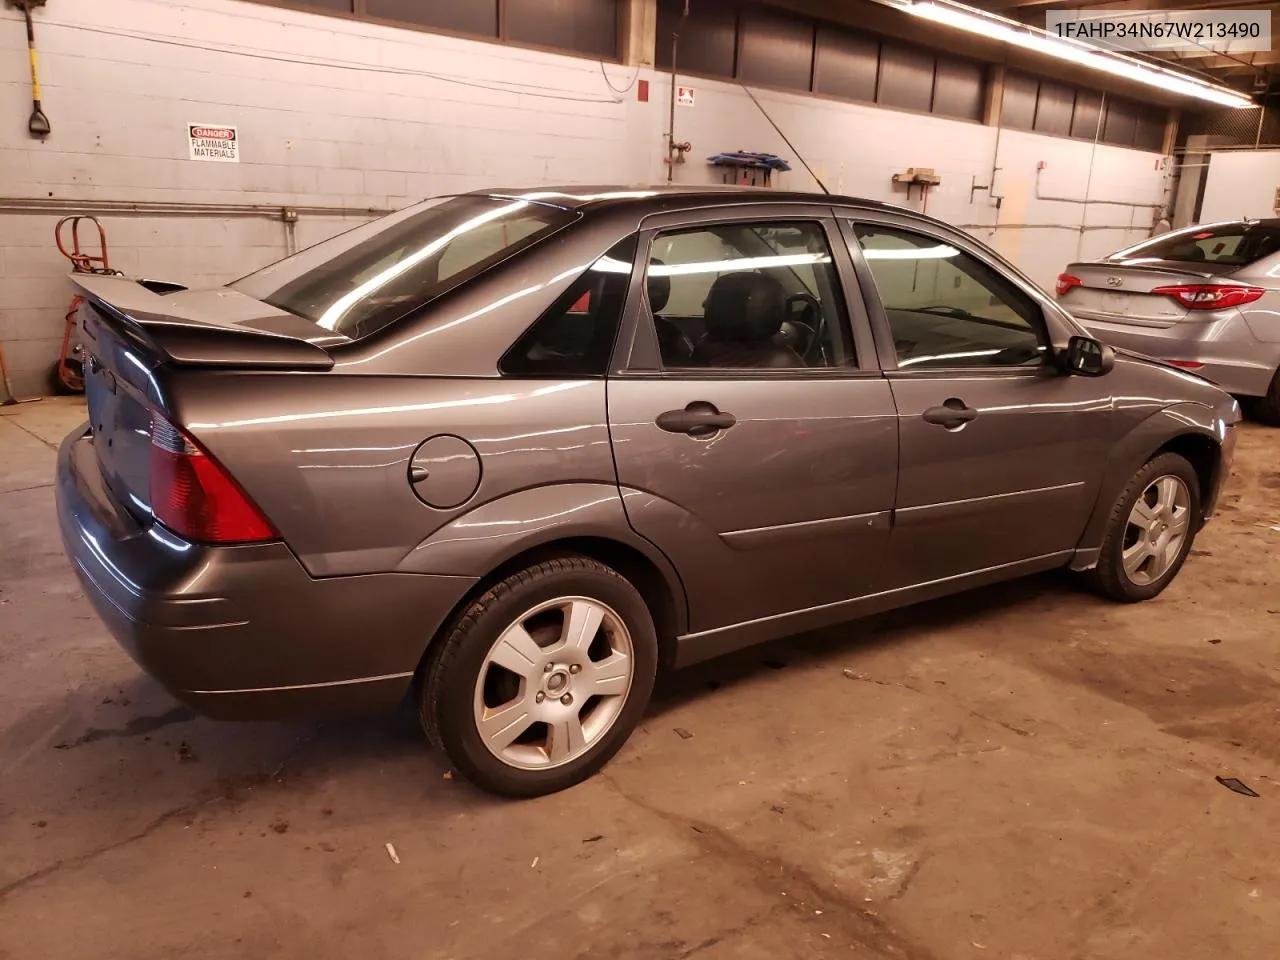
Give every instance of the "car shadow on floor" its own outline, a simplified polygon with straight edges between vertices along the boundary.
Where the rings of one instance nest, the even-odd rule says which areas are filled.
[[[1038,615],[1055,603],[1103,604],[1101,600],[1085,591],[1066,571],[1056,571],[978,589],[758,645],[660,676],[648,717],[655,717],[717,691],[789,665],[815,662],[835,667],[855,653],[864,653],[883,647],[906,645],[940,630],[979,624],[986,617],[1023,608]]]
[[[201,718],[140,673],[124,685],[83,687],[62,704],[56,726],[45,726],[45,751],[25,751],[37,774],[40,753],[61,766],[73,760],[83,779],[97,779],[98,811],[118,805],[125,814],[135,793],[128,770],[164,781],[175,797],[197,802],[216,800],[240,801],[368,775],[378,778],[381,803],[430,801],[439,811],[500,801],[454,783],[446,758],[425,745],[414,705],[409,698],[391,715],[303,722],[221,722]],[[1040,613],[1057,603],[1092,603],[1064,575],[1052,574],[1002,584],[746,649],[660,677],[646,721],[789,665],[817,664],[837,669],[853,655],[892,645],[908,645],[941,629],[981,623],[986,617],[1021,608]],[[11,729],[2,750],[9,759],[25,732]],[[64,787],[80,789],[73,776]]]

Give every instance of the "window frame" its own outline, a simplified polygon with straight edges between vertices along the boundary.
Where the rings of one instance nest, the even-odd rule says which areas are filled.
[[[641,222],[639,244],[609,377],[685,381],[720,380],[797,380],[859,378],[882,375],[865,301],[859,290],[861,285],[833,209],[822,204],[766,203],[708,207],[701,210],[649,215]],[[648,302],[646,276],[654,241],[660,234],[701,229],[729,223],[777,223],[798,222],[815,224],[823,231],[830,249],[845,307],[843,323],[854,353],[854,365],[814,368],[665,368],[662,364],[655,324]]]
[[[845,209],[837,211],[837,217],[865,299],[880,363],[886,374],[896,378],[951,378],[959,374],[976,377],[1019,378],[1037,378],[1061,373],[1056,358],[1069,336],[1080,331],[1042,291],[1015,267],[965,235],[910,216],[878,211]],[[957,248],[997,273],[1029,300],[1038,311],[1033,327],[1046,351],[1042,363],[1036,366],[956,366],[902,369],[899,365],[892,328],[872,272],[855,231],[855,224],[884,227],[917,234]]]

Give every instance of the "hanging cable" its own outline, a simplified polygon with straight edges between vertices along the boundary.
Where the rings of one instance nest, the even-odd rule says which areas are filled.
[[[606,85],[615,94],[622,97],[629,93],[634,87],[640,76],[641,67],[637,66],[633,75],[626,87],[620,89],[613,86],[605,69],[605,65],[603,61],[597,61]]]
[[[757,108],[793,153],[825,195],[830,195],[831,192],[822,181],[764,108],[751,90],[744,84],[739,84],[749,97]]]

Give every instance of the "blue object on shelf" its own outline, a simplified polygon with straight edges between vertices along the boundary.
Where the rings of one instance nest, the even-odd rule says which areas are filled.
[[[708,162],[714,165],[787,172],[792,169],[789,163],[777,155],[745,151],[731,151],[718,153],[708,158]]]

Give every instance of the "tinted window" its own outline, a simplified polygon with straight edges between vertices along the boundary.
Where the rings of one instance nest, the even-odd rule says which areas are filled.
[[[1243,266],[1251,264],[1280,250],[1280,229],[1259,224],[1231,223],[1190,229],[1164,235],[1111,255],[1113,260],[1140,259],[1192,263],[1212,263],[1230,266]]]
[[[529,246],[574,220],[574,214],[561,208],[523,201],[471,196],[424,202],[357,228],[289,257],[232,284],[232,288],[354,339],[366,336],[422,306],[501,260]]]
[[[647,268],[646,299],[654,317],[664,368],[783,368],[827,367],[854,363],[847,335],[846,308],[825,232],[818,223],[725,223],[706,228],[660,234],[653,242]]]
[[[568,377],[602,376],[605,372],[616,336],[637,249],[634,235],[617,245],[591,266],[513,346],[500,363],[501,372],[514,376],[545,376]]]
[[[1042,314],[1034,302],[985,263],[936,237],[877,225],[860,224],[854,227],[889,321],[901,369],[1039,365],[1044,352],[1040,332]]]

